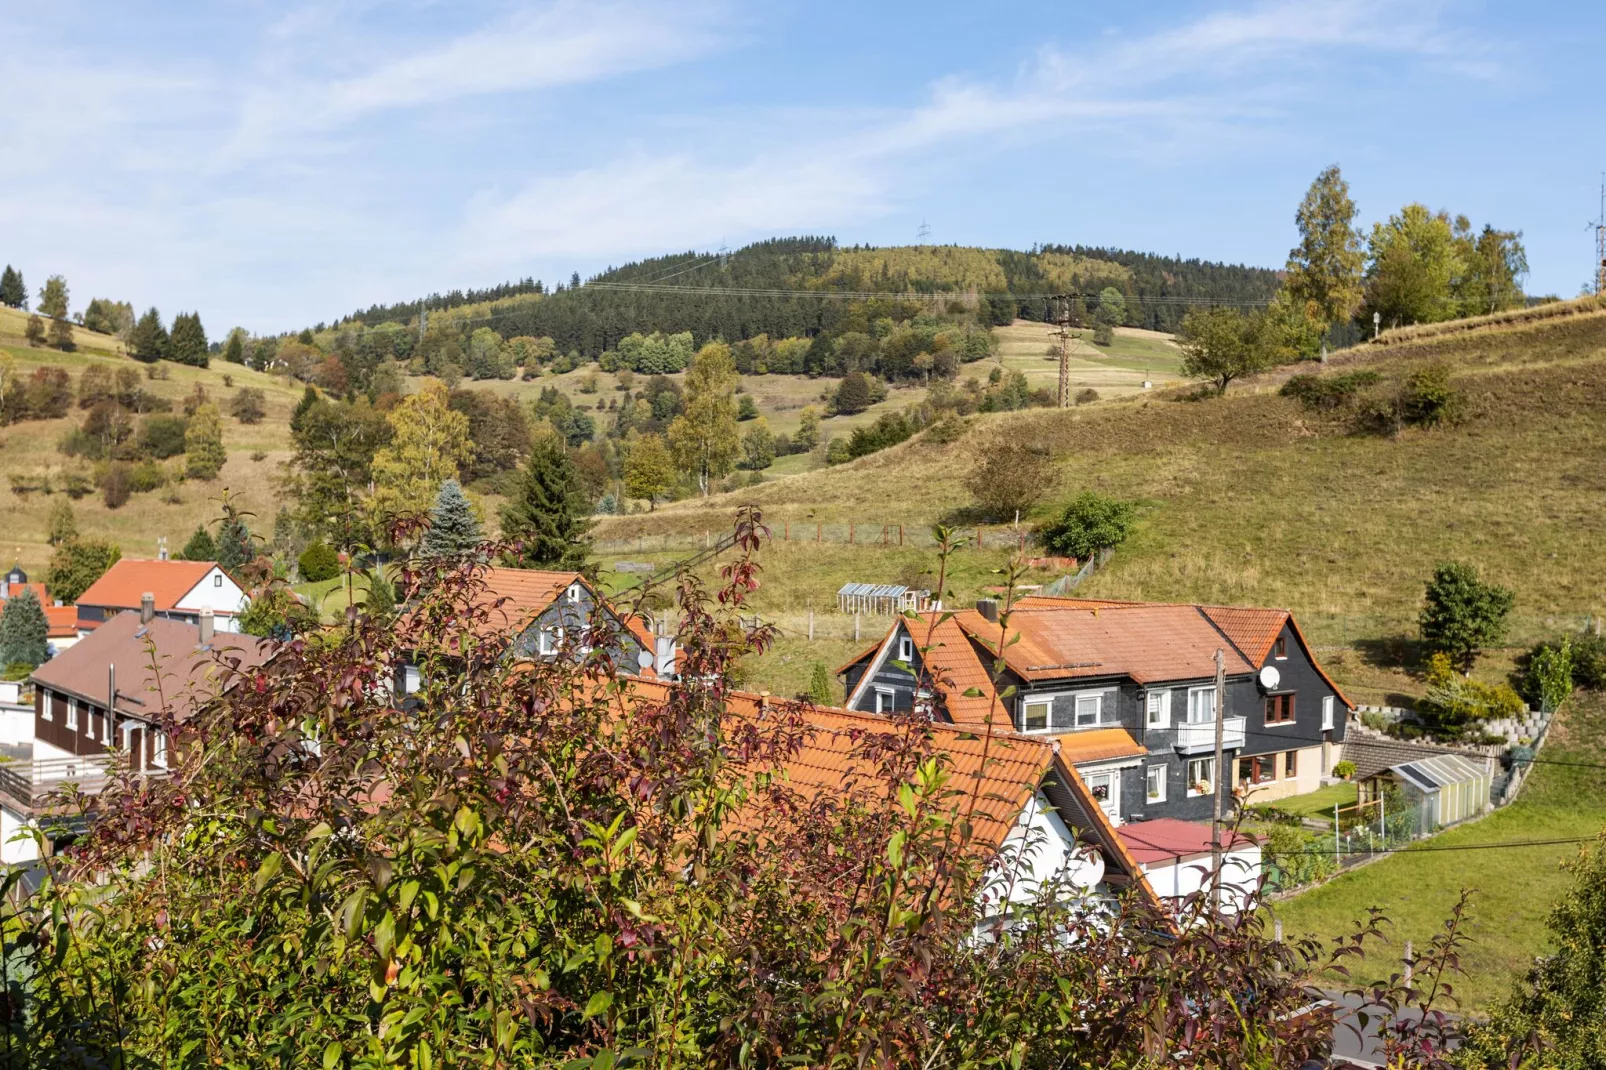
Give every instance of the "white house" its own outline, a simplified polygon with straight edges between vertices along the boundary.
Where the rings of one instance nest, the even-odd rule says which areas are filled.
[[[122,611],[145,611],[144,599],[149,595],[154,616],[198,626],[202,610],[210,609],[218,632],[239,632],[238,617],[249,603],[243,587],[215,562],[138,559],[121,558],[79,597],[77,604],[77,626],[80,637],[88,634]]]

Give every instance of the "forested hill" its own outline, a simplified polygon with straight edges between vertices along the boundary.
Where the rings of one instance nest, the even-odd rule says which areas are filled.
[[[826,236],[769,239],[726,254],[691,251],[611,268],[581,285],[577,278],[550,288],[530,279],[482,291],[460,291],[388,306],[373,306],[341,321],[373,327],[385,322],[416,325],[421,306],[464,327],[490,327],[503,337],[551,337],[558,350],[595,358],[630,333],[692,333],[696,340],[833,336],[886,316],[899,321],[928,308],[950,315],[968,313],[985,324],[1046,317],[1051,293],[1081,293],[1075,315],[1092,315],[1107,289],[1122,295],[1121,323],[1174,332],[1190,303],[1267,301],[1279,286],[1277,271],[1119,250],[1049,245],[1028,252],[956,246],[842,247]]]

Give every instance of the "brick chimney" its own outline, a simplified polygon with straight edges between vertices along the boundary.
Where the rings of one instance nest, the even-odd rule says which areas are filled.
[[[985,619],[996,622],[999,616],[999,604],[997,599],[978,599],[975,606],[977,612]]]
[[[140,608],[140,619],[143,624],[148,624],[153,620],[155,611],[154,604],[154,594],[150,592],[146,592],[141,595]]]
[[[214,614],[212,608],[201,608],[199,615],[199,642],[202,647],[207,647],[212,643],[214,634]]]

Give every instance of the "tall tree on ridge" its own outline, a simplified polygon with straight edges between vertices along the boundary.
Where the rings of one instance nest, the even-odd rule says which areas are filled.
[[[159,311],[153,306],[139,318],[132,332],[129,343],[133,355],[141,361],[154,362],[167,356],[169,340],[167,331],[163,324]]]
[[[40,290],[38,311],[45,316],[57,319],[64,319],[68,316],[69,306],[69,292],[64,275],[51,275]]]
[[[1323,329],[1351,319],[1363,298],[1362,277],[1365,264],[1362,237],[1353,224],[1358,210],[1350,196],[1348,184],[1336,164],[1326,168],[1314,179],[1296,213],[1296,222],[1301,234],[1300,244],[1290,251],[1285,273],[1285,288],[1291,297],[1305,306],[1306,315],[1323,325]]]
[[[678,464],[697,479],[702,495],[708,495],[710,479],[721,477],[730,471],[740,450],[735,389],[739,379],[729,345],[715,342],[704,346],[696,355],[685,379],[685,410],[672,423],[668,431],[669,442]]]
[[[207,367],[209,362],[208,341],[198,313],[179,313],[174,319],[169,337],[168,358],[176,362],[202,368]]]
[[[25,311],[28,302],[27,291],[21,272],[7,264],[0,274],[0,305]]]

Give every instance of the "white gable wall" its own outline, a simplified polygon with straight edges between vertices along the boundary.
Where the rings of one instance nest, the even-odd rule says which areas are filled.
[[[1017,903],[1032,902],[1048,882],[1055,880],[1075,888],[1090,890],[1104,878],[1105,865],[1102,855],[1095,846],[1078,842],[1070,829],[1040,792],[1035,792],[1002,846],[988,888],[988,894]]]
[[[215,615],[215,626],[218,631],[235,632],[239,629],[234,617],[245,608],[245,591],[221,569],[214,565],[196,586],[179,599],[174,608],[177,612],[198,614],[201,609],[210,608]]]
[[[1211,867],[1211,855],[1205,854],[1161,863],[1144,864],[1143,870],[1155,893],[1162,899],[1181,899],[1200,890]],[[1229,913],[1234,911],[1236,903],[1257,886],[1262,872],[1262,851],[1259,845],[1239,847],[1224,853],[1222,862],[1223,882],[1223,909]]]

